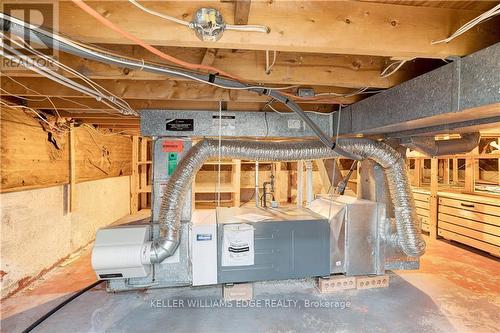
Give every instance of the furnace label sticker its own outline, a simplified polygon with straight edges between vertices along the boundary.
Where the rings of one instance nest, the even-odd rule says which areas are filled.
[[[194,131],[194,119],[166,119],[166,130],[169,131],[183,132],[188,131]]]

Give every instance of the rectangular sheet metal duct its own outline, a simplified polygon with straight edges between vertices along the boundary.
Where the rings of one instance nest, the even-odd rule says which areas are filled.
[[[340,134],[371,134],[392,133],[392,137],[400,137],[413,134],[467,127],[469,131],[476,126],[486,127],[491,124],[500,122],[500,42],[466,57],[457,59],[453,62],[373,96],[358,102],[346,108],[342,114]],[[429,128],[428,132],[423,128]]]

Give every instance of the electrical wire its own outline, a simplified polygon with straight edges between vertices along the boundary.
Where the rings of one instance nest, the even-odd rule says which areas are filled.
[[[81,93],[90,96],[123,114],[130,115],[138,115],[137,112],[117,101],[114,96],[107,96],[96,90],[82,85],[40,64],[29,57],[25,56],[13,48],[4,44],[2,45],[3,49],[13,54],[13,55],[8,54],[3,51],[0,51],[0,55],[31,70],[56,82]],[[117,103],[118,107],[112,105]],[[29,67],[25,65],[29,63]],[[55,109],[55,105],[52,103]]]
[[[103,92],[112,97],[119,106],[125,109],[133,110],[132,109],[129,104],[124,100],[114,94],[100,85],[89,78],[68,66],[60,62],[56,59],[53,59],[47,56],[36,50],[28,43],[21,39],[24,44],[26,48],[34,54],[46,60],[56,64],[60,68],[68,72],[69,73],[74,75],[81,79],[89,85],[94,89],[102,93]]]
[[[38,64],[27,57],[17,58],[6,54],[2,51],[0,51],[0,55],[12,61],[24,66],[23,62],[27,62],[31,65],[26,67],[35,72],[67,87],[78,91],[82,93],[90,96],[116,110],[123,113],[122,109],[116,107],[106,101],[109,97],[104,96],[105,100],[101,98],[104,97],[99,95],[85,87],[49,69]],[[134,115],[138,114],[132,110],[126,113],[128,116],[132,111]],[[110,102],[115,102],[112,98]],[[53,105],[56,111],[57,113],[57,108]]]
[[[269,64],[269,50],[267,50],[265,51],[266,59],[266,64],[265,73],[269,75],[271,72],[272,67],[275,65],[276,60],[277,56],[277,53],[274,49],[273,54],[273,59],[271,64]]]
[[[72,0],[76,5],[107,27],[129,40],[144,48],[155,55],[168,61],[193,70],[204,70],[231,78],[240,81],[239,78],[215,67],[199,64],[195,64],[187,62],[167,54],[163,52],[142,40],[136,37],[124,30],[120,28],[100,14],[81,0]]]
[[[171,21],[188,27],[190,26],[190,22],[175,17],[160,13],[156,11],[149,9],[138,2],[134,0],[129,0],[129,2],[138,8],[152,15]]]
[[[48,96],[46,96],[37,91],[32,89],[27,86],[16,80],[12,77],[2,72],[2,76],[4,76],[8,78],[17,84],[21,86],[30,91],[34,92],[34,93],[43,97],[44,98],[37,101],[49,100],[52,99]],[[64,97],[58,96],[57,99],[64,100],[72,103],[76,105],[81,106],[87,109],[91,109],[89,106],[79,102]],[[6,93],[10,95],[15,97],[24,99],[28,100],[30,100],[25,97],[11,94],[4,89],[1,89]]]
[[[36,35],[40,38],[52,39],[56,41],[61,45],[65,45],[68,47],[86,55],[87,57],[92,56],[100,61],[105,63],[123,66],[134,69],[145,70],[150,72],[176,76],[185,78],[224,89],[235,90],[245,90],[260,89],[272,91],[285,90],[298,87],[298,85],[293,85],[282,87],[272,87],[260,85],[247,85],[237,81],[243,86],[231,86],[208,81],[205,79],[200,78],[199,74],[195,72],[188,72],[158,64],[147,62],[143,59],[138,60],[114,53],[78,42],[69,39],[59,34],[53,32],[49,32],[14,17],[11,17],[0,12],[0,18],[18,25],[24,29],[30,29]],[[290,94],[291,97],[299,97],[294,95]],[[40,34],[45,37],[38,36]]]
[[[42,114],[36,110],[30,107],[19,105],[12,105],[0,100],[0,104],[10,108],[14,110],[17,109],[22,109],[25,113],[27,109],[29,111],[30,111],[36,115],[38,119],[48,125],[50,129],[60,133],[60,134],[64,134],[68,132],[68,128],[62,128],[58,127],[61,125],[56,125],[51,123],[47,121],[46,117],[42,116]]]
[[[142,61],[136,61],[114,55],[110,57],[109,53],[98,52],[86,48],[63,37],[43,29],[4,14],[0,12],[0,18],[9,21],[8,30],[18,35],[23,35],[28,28],[31,33],[43,42],[49,42],[56,39],[59,43],[59,49],[66,52],[91,59],[114,65],[124,66],[130,69],[137,69],[179,77],[184,77],[204,83],[219,86],[228,89],[242,89],[251,91],[255,93],[267,95],[282,103],[297,114],[312,130],[317,135],[321,142],[343,156],[350,158],[355,158],[355,156],[346,152],[336,148],[335,144],[332,139],[323,132],[302,110],[293,99],[294,95],[278,92],[274,88],[269,89],[262,86],[251,86],[241,82],[212,74],[209,75],[200,73],[177,69],[170,67],[146,64]]]
[[[390,64],[380,73],[380,77],[382,78],[386,78],[392,75],[398,71],[408,60],[398,60],[400,61],[396,61]]]
[[[431,42],[432,45],[443,43],[447,43],[458,37],[478,24],[482,23],[490,18],[500,14],[500,4],[496,5],[496,6],[468,22],[455,31],[453,34],[446,38],[441,40]]]
[[[130,4],[131,3],[140,9],[152,15],[183,25],[188,27],[192,29],[193,25],[191,22],[176,18],[172,16],[160,13],[156,11],[150,9],[133,0],[129,0]],[[238,25],[224,24],[224,30],[229,30],[247,32],[257,32],[268,33],[270,32],[270,28],[266,26],[258,25]]]
[[[269,108],[276,113],[277,113],[281,115],[295,115],[295,113],[291,112],[283,112],[279,111],[270,105],[276,100],[272,100],[270,101],[264,105],[264,108],[268,107]],[[312,111],[308,111],[304,110],[303,112],[316,114],[325,116],[329,116],[336,112],[337,111],[329,112],[324,112]]]
[[[361,94],[370,94],[385,91],[385,89],[371,90],[367,90],[371,88],[367,86],[368,87],[363,87],[355,90],[349,93],[342,94],[342,93],[329,92],[316,94],[315,96],[325,96],[344,97],[350,97],[355,96]]]
[[[111,100],[111,102],[118,105],[118,108],[114,108],[120,112],[120,109],[124,109],[126,113],[134,114],[135,112],[126,101],[120,98],[85,76],[68,66],[39,52],[33,48],[21,38],[17,36],[21,41],[21,44],[12,39],[8,37],[7,38],[12,42],[18,46],[47,61],[55,64],[64,71],[66,71],[76,76],[81,79],[86,83],[100,95],[105,99]],[[4,34],[0,33],[4,37],[6,37]],[[106,94],[110,96],[106,96]]]
[[[22,331],[22,333],[28,333],[38,326],[55,313],[66,305],[86,292],[92,289],[105,281],[103,280],[99,280],[95,282],[84,288],[72,295],[52,309],[33,323],[29,327]]]

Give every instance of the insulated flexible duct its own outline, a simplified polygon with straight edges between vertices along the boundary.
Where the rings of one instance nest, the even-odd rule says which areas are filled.
[[[159,217],[160,229],[160,238],[153,242],[151,257],[151,263],[159,263],[174,253],[179,243],[180,238],[181,214],[187,193],[196,174],[208,159],[220,156],[226,158],[255,160],[260,161],[282,161],[305,160],[338,157],[338,153],[319,142],[258,142],[254,141],[222,140],[219,147],[219,140],[205,139],[194,146],[179,163],[168,183],[162,198]],[[397,232],[396,239],[400,247],[408,256],[417,257],[423,254],[425,249],[425,244],[418,227],[418,219],[404,161],[398,153],[390,147],[382,143],[367,139],[339,139],[336,146],[361,159],[371,159],[383,167],[395,212]]]

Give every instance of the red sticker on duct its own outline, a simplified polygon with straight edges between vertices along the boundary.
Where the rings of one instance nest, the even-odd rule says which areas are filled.
[[[183,151],[183,142],[181,141],[163,141],[162,146],[163,148],[163,152],[177,152],[179,153]]]

